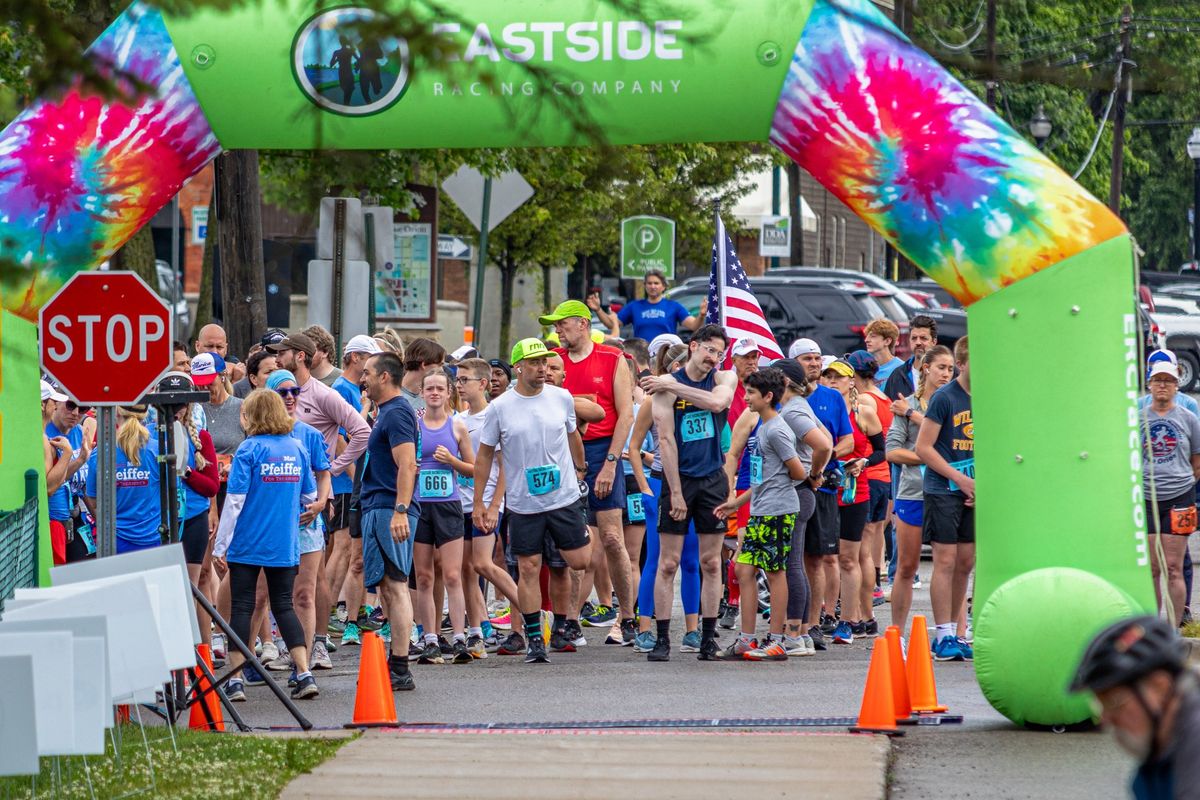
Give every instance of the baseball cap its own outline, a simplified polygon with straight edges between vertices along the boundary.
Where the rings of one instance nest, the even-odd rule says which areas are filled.
[[[561,303],[549,314],[538,317],[539,325],[552,325],[558,321],[573,317],[580,317],[586,320],[591,320],[592,312],[583,302],[576,300],[568,300]]]
[[[372,355],[381,353],[382,349],[374,338],[363,334],[359,334],[352,337],[343,348],[343,355],[348,355],[352,353],[364,353]]]
[[[652,359],[656,358],[659,352],[674,345],[680,345],[684,343],[679,336],[669,333],[660,334],[650,341],[648,348],[649,355]]]
[[[542,340],[535,338],[527,338],[519,341],[514,345],[511,355],[511,360],[514,365],[523,360],[537,358],[543,358],[551,355],[551,351],[547,350]]]
[[[852,367],[855,372],[868,372],[872,367],[877,368],[878,364],[874,357],[867,350],[857,350],[845,356],[845,361]]]
[[[193,382],[197,387],[206,387],[212,384],[220,374],[224,373],[226,369],[226,363],[220,355],[211,352],[198,354],[191,362],[191,374]]]
[[[54,400],[58,402],[64,402],[68,400],[68,396],[60,391],[57,387],[45,380],[41,380],[40,385],[41,397],[41,401]]]
[[[1156,375],[1163,374],[1170,376],[1178,382],[1179,376],[1177,365],[1167,360],[1159,360],[1151,363],[1148,370],[1147,381]]]
[[[287,350],[295,350],[303,352],[311,358],[316,353],[316,346],[314,341],[308,336],[303,333],[294,333],[288,335],[278,342],[274,344],[270,345],[265,348],[273,352],[278,353]]]
[[[455,350],[450,354],[450,358],[457,362],[464,360],[468,358],[476,357],[478,353],[477,349],[473,346],[464,344]]]
[[[1178,361],[1177,357],[1173,351],[1165,349],[1157,349],[1148,354],[1146,363],[1151,364],[1158,361],[1167,361],[1177,365]]]
[[[792,358],[774,360],[770,366],[780,370],[788,380],[802,386],[805,384],[807,379],[804,367],[798,362]]]
[[[736,356],[741,356],[756,352],[760,352],[760,348],[757,342],[752,338],[746,336],[735,341],[732,347],[731,355]]]
[[[172,392],[183,392],[194,391],[195,387],[191,376],[186,373],[178,371],[170,371],[160,381],[157,387],[157,391],[161,393]]]
[[[808,338],[801,338],[794,341],[789,347],[788,354],[788,358],[794,359],[801,355],[814,354],[821,355],[821,349],[819,345],[815,340]]]
[[[280,342],[286,337],[286,333],[280,329],[276,328],[271,328],[266,331],[260,340],[260,344],[265,348]]]
[[[844,377],[850,377],[854,375],[855,370],[847,361],[834,358],[827,366],[823,366],[823,371],[833,371],[838,375]]]

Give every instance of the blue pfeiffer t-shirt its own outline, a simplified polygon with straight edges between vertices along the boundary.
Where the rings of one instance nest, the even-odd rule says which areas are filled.
[[[245,501],[235,527],[226,555],[227,562],[262,566],[285,567],[299,565],[299,518],[302,508],[302,495],[316,493],[316,486],[308,454],[304,445],[291,435],[256,435],[244,440],[234,455],[227,483],[228,494],[245,494]]]
[[[66,481],[49,499],[48,505],[49,519],[56,521],[65,521],[70,519],[73,505],[73,499],[70,488],[71,481]],[[83,439],[83,429],[78,425],[63,434],[52,421],[45,426],[45,434],[48,440],[62,435],[69,440],[73,452],[62,454],[62,458],[72,459],[82,447]]]
[[[361,389],[343,376],[339,376],[333,383],[332,388],[356,410],[360,414],[362,410],[361,395]],[[332,476],[331,481],[331,487],[332,495],[349,494],[353,492],[353,480],[347,472],[343,471],[341,474]],[[339,436],[346,434],[344,430],[339,430]],[[320,469],[314,466],[314,470]]]
[[[973,478],[974,474],[973,427],[970,396],[956,378],[933,394],[925,414],[925,418],[942,426],[934,446],[940,455],[956,469]],[[932,469],[924,469],[923,490],[925,494],[948,495],[963,495],[962,491]]]
[[[828,431],[835,446],[842,437],[853,433],[846,404],[840,393],[830,387],[818,385],[807,399],[808,403],[817,419]],[[820,491],[833,494],[836,489],[823,487]]]
[[[139,452],[138,464],[131,463],[124,451],[117,446],[115,465],[116,523],[117,537],[131,544],[145,547],[161,544],[159,529],[161,518],[161,503],[158,464],[158,442],[155,433],[151,428],[151,436]],[[86,496],[93,498],[97,497],[98,449],[94,449],[89,458],[89,466],[86,487]]]
[[[397,469],[391,450],[400,444],[409,443],[419,450],[419,436],[417,418],[413,408],[402,395],[379,405],[379,415],[372,429],[367,448],[367,462],[361,486],[360,508],[363,512],[376,509],[392,509],[396,502],[396,489]],[[414,486],[413,501],[410,505],[416,505],[416,487]]]
[[[635,300],[623,306],[617,314],[618,320],[623,324],[632,324],[635,337],[650,341],[660,334],[675,334],[679,325],[690,315],[686,308],[678,302],[664,298],[655,303],[642,299]]]

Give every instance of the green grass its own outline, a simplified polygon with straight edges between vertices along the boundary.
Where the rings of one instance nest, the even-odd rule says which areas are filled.
[[[87,758],[96,798],[111,798],[144,788],[143,797],[206,800],[225,798],[264,800],[275,798],[291,779],[314,768],[331,756],[352,737],[334,739],[273,737],[183,730],[177,730],[178,756],[162,728],[147,728],[156,784],[152,791],[142,734],[136,726],[124,726],[122,733],[122,766],[117,769],[110,740],[106,755]],[[61,758],[62,791],[56,796],[64,798],[89,798],[82,758]],[[27,777],[0,778],[0,798],[31,798],[31,779]],[[37,797],[56,797],[51,778],[55,760],[42,758],[42,772],[37,781]]]

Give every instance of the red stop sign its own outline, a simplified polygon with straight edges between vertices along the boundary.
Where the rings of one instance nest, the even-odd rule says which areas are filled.
[[[132,272],[97,271],[78,273],[62,287],[39,312],[39,326],[41,362],[44,371],[57,380],[66,392],[82,405],[133,404],[154,387],[161,376],[171,368],[172,349],[171,313],[164,301],[138,276]]]

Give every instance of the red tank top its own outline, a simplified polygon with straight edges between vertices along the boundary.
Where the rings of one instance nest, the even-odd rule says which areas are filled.
[[[876,402],[878,416],[882,426],[882,431],[886,439],[887,432],[890,428],[894,417],[891,407],[891,401],[872,393],[871,396]],[[890,463],[884,461],[865,470],[868,480],[872,480],[889,483],[891,482],[891,476]]]
[[[625,369],[622,353],[615,348],[604,345],[594,344],[591,353],[581,361],[573,361],[566,348],[555,348],[555,352],[563,358],[565,369],[564,388],[574,396],[586,398],[599,404],[606,415],[602,420],[588,424],[582,438],[585,442],[611,437],[615,429],[617,414],[615,409],[613,388],[614,376],[617,368]]]
[[[859,428],[855,414],[851,412],[850,416],[854,446],[852,453],[844,460],[848,461],[869,456],[873,450],[867,437]],[[859,473],[856,483],[854,503],[843,503],[842,498],[843,490],[839,487],[838,494],[838,500],[839,506],[846,505],[854,505],[869,501],[869,481],[865,469]]]

